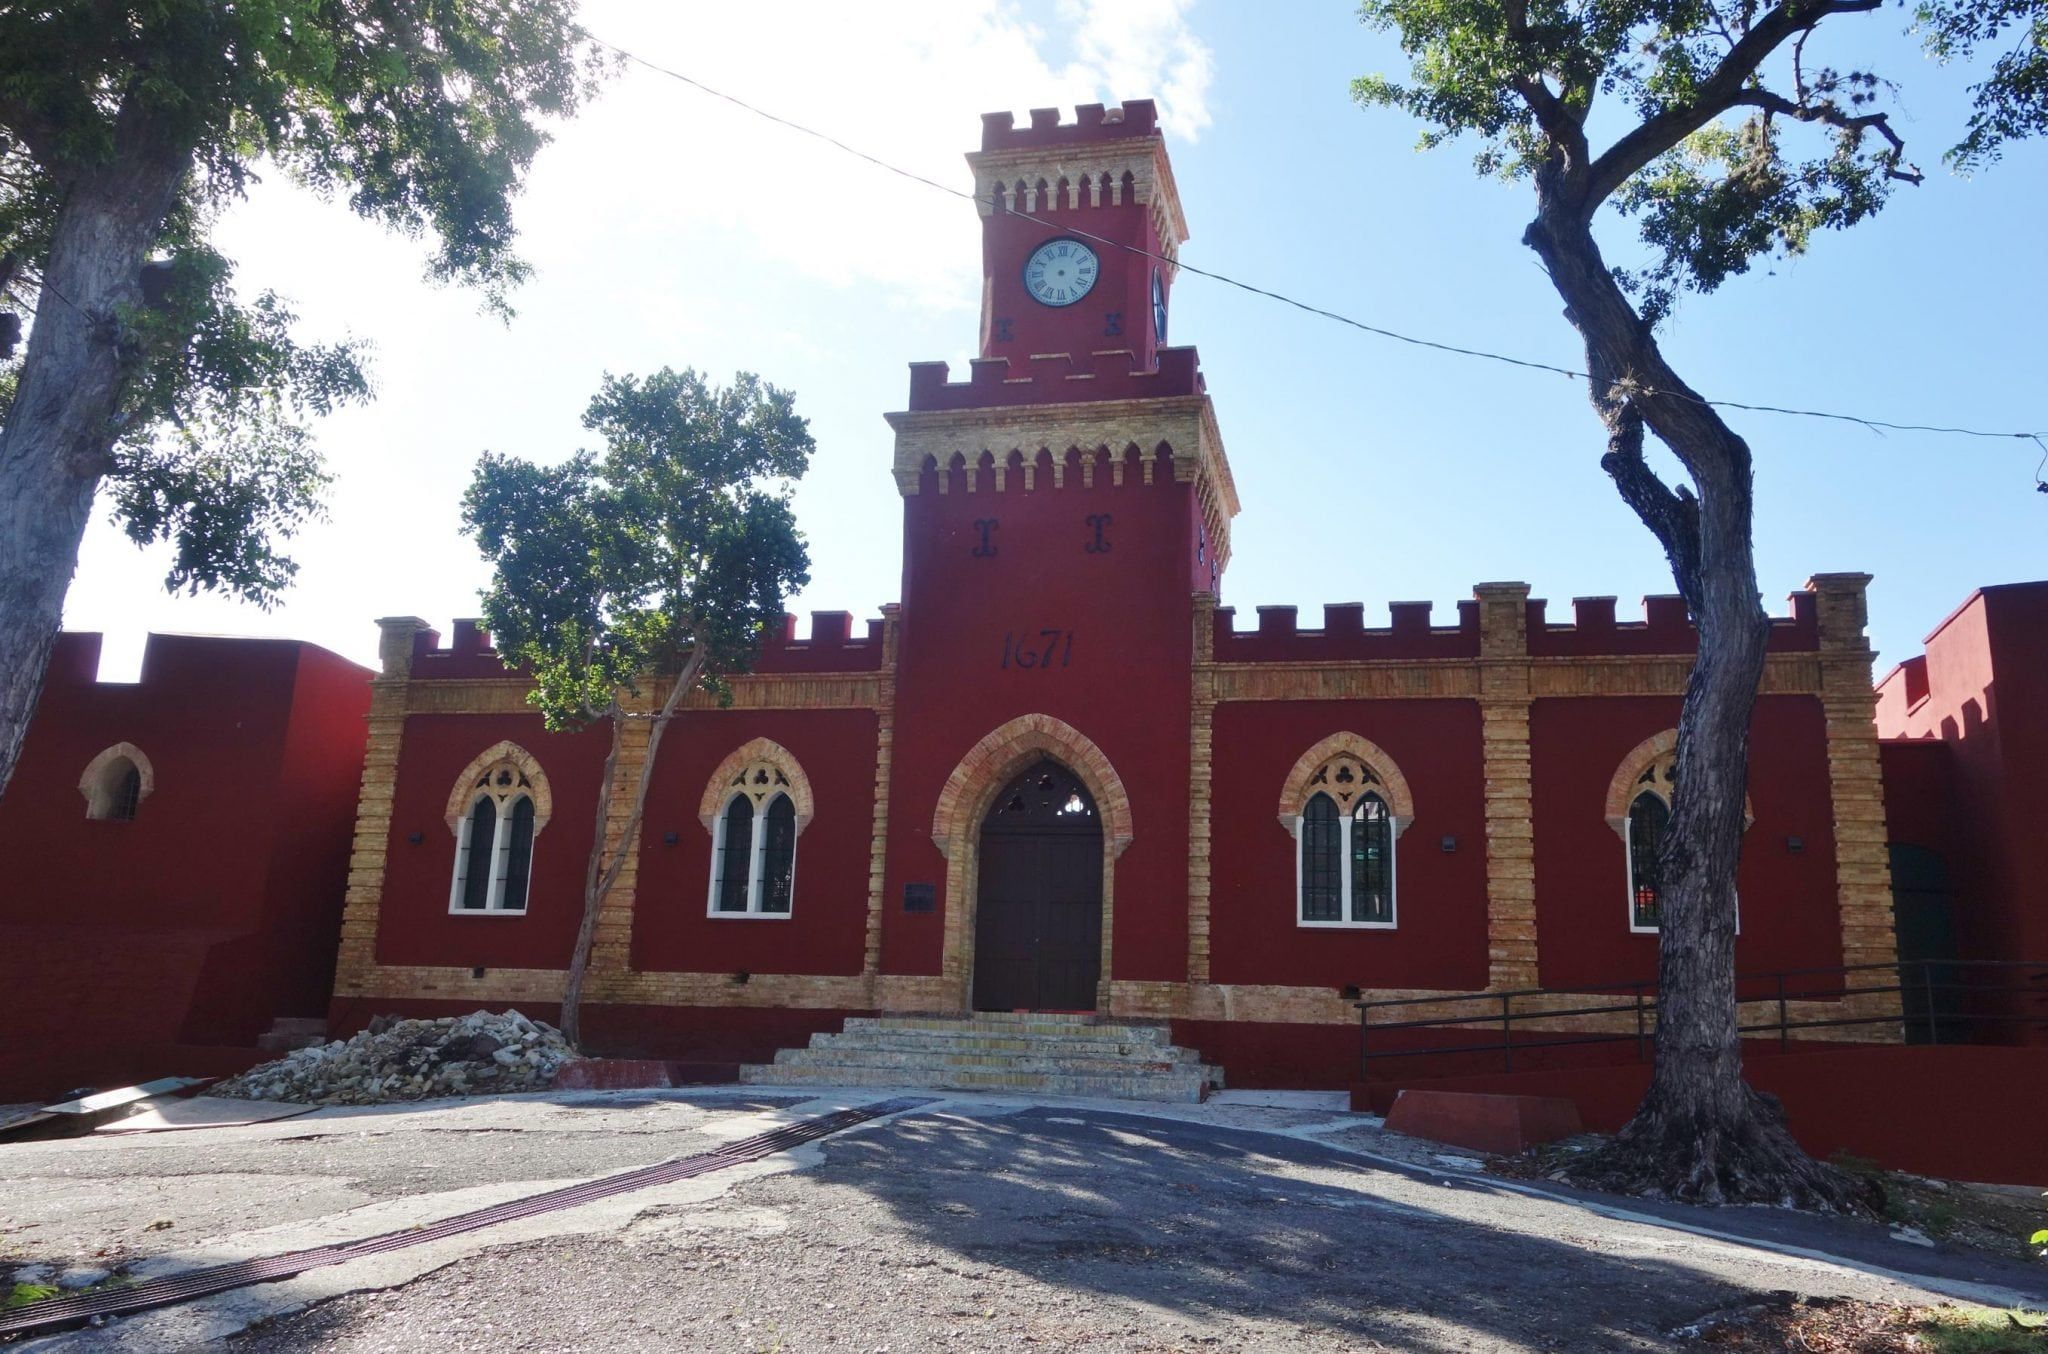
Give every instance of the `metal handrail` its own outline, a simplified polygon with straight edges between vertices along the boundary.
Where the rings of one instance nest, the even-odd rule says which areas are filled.
[[[1645,1061],[1656,1038],[1657,981],[1589,985],[1565,991],[1544,988],[1359,1001],[1361,1077],[1369,1081],[1372,1060],[1432,1055],[1502,1053],[1504,1070],[1512,1071],[1516,1051],[1635,1041],[1638,1061]],[[1900,961],[1736,975],[1737,992],[1762,986],[1773,989],[1763,996],[1737,996],[1738,1004],[1775,1003],[1777,1019],[1760,1024],[1737,1025],[1738,1036],[1777,1033],[1781,1049],[1788,1048],[1793,1030],[1898,1024],[1902,1033],[1924,1028],[1930,1043],[1940,1044],[1944,1025],[1952,1031],[1958,1024],[2048,1024],[2048,1014],[2002,1014],[1938,1009],[1935,994],[1952,992],[2048,998],[2048,962],[1956,959]],[[1373,1051],[1370,1032],[1471,1025],[1499,1025],[1501,1041]],[[1851,997],[1909,993],[1924,998],[1924,1009],[1908,1010],[1902,999],[1898,1013],[1825,1019],[1791,1019],[1791,1002],[1840,1002]],[[1516,1038],[1515,1024],[1595,1016],[1634,1015],[1635,1032],[1578,1034],[1563,1038]],[[1484,1002],[1500,1009],[1472,1015],[1442,1015],[1413,1020],[1374,1022],[1373,1011]],[[1633,999],[1623,1003],[1514,1010],[1515,998],[1589,997],[1607,992],[1628,992]],[[1889,984],[1791,988],[1787,980],[1891,972],[1898,980]],[[2026,971],[2019,982],[1990,984],[1960,980],[1962,971]]]

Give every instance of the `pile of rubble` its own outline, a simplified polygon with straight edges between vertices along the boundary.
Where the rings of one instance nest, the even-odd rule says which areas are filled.
[[[550,1086],[558,1068],[577,1055],[556,1029],[510,1010],[501,1014],[478,1011],[458,1018],[410,1019],[379,1017],[353,1038],[299,1050],[209,1088],[212,1095],[307,1104],[344,1105],[543,1090]]]

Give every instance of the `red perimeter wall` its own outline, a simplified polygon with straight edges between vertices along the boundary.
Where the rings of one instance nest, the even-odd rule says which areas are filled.
[[[180,1069],[162,1063],[170,1046],[249,1046],[276,1016],[319,1016],[329,996],[365,735],[368,671],[321,649],[296,642],[151,635],[137,683],[98,683],[99,635],[66,634],[57,643],[38,710],[0,809],[0,989],[9,993],[5,1038],[0,1040],[0,1098],[36,1096]],[[105,748],[123,741],[136,745],[153,766],[154,787],[131,822],[89,821],[78,785],[87,764]],[[179,1055],[196,1072],[214,1055]]]
[[[1824,1158],[1841,1151],[1876,1161],[1887,1168],[1990,1183],[2048,1185],[2048,1159],[2040,1126],[2048,1121],[2048,1050],[2018,1047],[1862,1046],[1771,1055],[1763,1045],[1745,1048],[1744,1072],[1752,1087],[1779,1097],[1794,1136],[1809,1153]],[[1647,1064],[1433,1079],[1411,1083],[1431,1090],[1566,1097],[1574,1101],[1588,1130],[1614,1132],[1630,1118],[1649,1085]],[[1354,1105],[1366,1094],[1384,1103],[1383,1087],[1354,1088]]]

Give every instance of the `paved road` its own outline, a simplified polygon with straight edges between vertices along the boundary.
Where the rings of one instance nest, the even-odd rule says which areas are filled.
[[[192,1312],[131,1318],[70,1342],[85,1348],[173,1348],[258,1321],[229,1345],[236,1351],[455,1349],[974,1350],[1375,1349],[1627,1350],[1672,1348],[1669,1332],[1702,1314],[1776,1290],[1925,1300],[1929,1290],[1871,1270],[1913,1266],[1937,1285],[2008,1284],[2048,1302],[2048,1273],[1891,1242],[1881,1231],[1751,1210],[1694,1215],[1687,1222],[1771,1233],[1773,1245],[1847,1252],[1861,1269],[1738,1244],[1434,1169],[1372,1164],[1313,1135],[1358,1136],[1336,1116],[1182,1111],[1160,1117],[1105,1105],[1028,1105],[961,1096],[763,1164],[708,1177],[685,1195],[666,1190],[417,1253],[399,1269],[349,1276],[357,1264],[216,1303],[210,1328]],[[265,1180],[296,1176],[315,1188],[402,1191],[431,1143],[433,1172],[455,1171],[464,1201],[603,1154],[605,1170],[756,1131],[777,1107],[758,1100],[731,1114],[715,1096],[574,1107],[516,1102],[383,1118],[369,1143],[352,1129],[300,1161],[285,1129],[240,1130],[226,1161]],[[62,1178],[67,1151],[98,1155],[99,1145],[50,1144],[38,1181]],[[93,1179],[115,1196],[143,1187],[101,1162]],[[264,1235],[273,1251],[296,1236],[339,1224],[322,1218]],[[205,1144],[150,1149],[158,1167],[188,1153],[197,1166]],[[367,1211],[423,1207],[416,1196],[375,1202]]]

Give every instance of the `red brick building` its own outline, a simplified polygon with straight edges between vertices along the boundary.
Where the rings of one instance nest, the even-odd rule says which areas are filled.
[[[1697,640],[1678,598],[1651,598],[1640,618],[1618,618],[1613,598],[1578,599],[1560,616],[1518,583],[1482,583],[1454,607],[1333,605],[1306,626],[1291,608],[1259,608],[1254,626],[1218,603],[1238,504],[1215,408],[1193,347],[1168,345],[1175,265],[1187,226],[1150,103],[985,120],[981,150],[970,155],[985,240],[981,355],[960,382],[942,363],[914,364],[891,467],[904,502],[902,602],[858,628],[839,612],[771,638],[728,709],[693,700],[664,744],[640,841],[598,930],[588,1027],[600,1046],[683,1057],[756,1058],[860,1011],[1058,1008],[1170,1021],[1241,1082],[1344,1082],[1356,1064],[1356,996],[1587,986],[1653,975],[1656,889],[1647,846],[1667,809],[1677,707]],[[386,620],[334,1003],[344,1027],[384,1010],[552,1003],[575,930],[606,734],[549,735],[473,624],[459,622],[447,646],[421,620]],[[1819,575],[1774,623],[1756,730],[1739,962],[1746,971],[1889,962],[1895,953],[1861,575]]]
[[[1668,810],[1680,699],[1698,641],[1679,598],[1652,597],[1629,619],[1606,597],[1552,608],[1519,583],[1481,583],[1455,604],[1328,605],[1320,617],[1220,606],[1237,502],[1216,407],[1193,348],[1167,344],[1177,254],[1187,227],[1149,102],[1121,109],[988,117],[972,166],[985,234],[981,355],[960,382],[942,363],[913,364],[891,468],[903,501],[903,599],[867,622],[828,612],[771,637],[725,708],[693,695],[662,746],[644,824],[598,928],[584,1028],[600,1051],[726,1062],[759,1061],[859,1013],[1038,1009],[1164,1022],[1240,1085],[1345,1085],[1358,1075],[1358,998],[1427,998],[1419,1017],[1476,994],[1538,990],[1525,1011],[1584,1006],[1587,989],[1655,978],[1655,837]],[[385,619],[375,677],[308,645],[154,637],[139,686],[95,684],[96,636],[66,636],[0,820],[0,965],[12,1008],[0,1075],[39,1089],[203,1066],[205,1047],[246,1046],[275,1017],[327,1012],[337,1034],[384,1012],[443,1013],[510,1004],[551,1015],[577,928],[598,800],[622,823],[641,755],[629,740],[615,783],[602,785],[607,730],[551,735],[473,622],[457,621],[446,643],[420,619]],[[1873,694],[1862,574],[1819,574],[1775,617],[1754,728],[1736,963],[1746,975],[1894,963],[1903,934],[1909,958],[2048,956],[2041,794],[2030,777],[2048,738],[2048,583],[1983,589]],[[1839,972],[1786,1011],[1796,1020],[1896,1016],[1896,994],[1840,995]],[[1898,1022],[1815,1033],[1896,1041]],[[1550,1026],[1612,1031],[1631,1021],[1552,1018]],[[1610,1110],[1624,1116],[1634,1091],[1606,1086]]]

